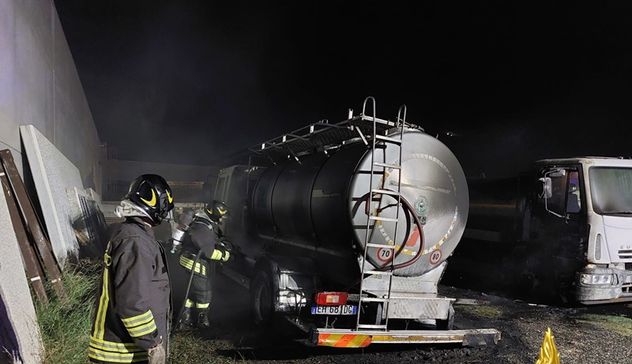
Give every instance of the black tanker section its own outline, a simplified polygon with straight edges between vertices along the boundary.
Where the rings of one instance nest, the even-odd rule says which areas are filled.
[[[354,238],[349,211],[349,186],[355,173],[357,166],[367,152],[367,147],[361,144],[355,144],[329,155],[319,153],[303,157],[300,162],[289,160],[282,164],[267,168],[260,176],[251,194],[251,204],[252,218],[248,220],[255,224],[254,229],[250,229],[259,239],[245,239],[250,244],[259,244],[262,251],[264,246],[269,250],[280,252],[285,256],[291,250],[300,250],[298,256],[314,258],[323,277],[346,286],[355,284],[359,275],[356,252],[353,250]]]
[[[351,221],[348,212],[348,189],[358,163],[366,152],[365,146],[355,146],[328,156],[322,153],[308,156],[302,159],[300,163],[293,160],[267,169],[261,176],[252,194],[252,210],[258,235],[303,243],[310,246],[342,251],[350,250],[353,239]]]
[[[529,218],[526,212],[528,197],[524,190],[526,181],[518,178],[508,178],[492,180],[468,179],[468,185],[470,193],[470,212],[466,232],[466,237],[473,237],[493,231],[500,240],[529,239],[525,235],[528,231]],[[464,249],[460,246],[459,250]]]
[[[526,269],[523,259],[526,255],[525,249],[530,249],[528,245],[531,219],[531,179],[527,176],[499,179],[467,179],[470,195],[470,212],[465,232],[458,249],[454,252],[443,280],[443,284],[472,288],[497,293],[506,293],[516,296],[529,290],[528,283],[532,276]]]
[[[451,258],[443,280],[444,284],[483,290],[489,292],[538,301],[547,302],[572,299],[574,274],[579,268],[582,259],[587,232],[580,215],[565,219],[557,217],[545,212],[537,170],[532,173],[513,178],[492,180],[467,179],[470,192],[470,213],[465,232],[459,246]]]

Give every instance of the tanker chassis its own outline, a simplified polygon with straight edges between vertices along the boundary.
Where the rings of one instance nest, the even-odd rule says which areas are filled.
[[[280,318],[286,319],[304,331],[313,345],[336,347],[365,347],[372,343],[460,343],[469,346],[497,343],[501,333],[493,329],[453,330],[454,311],[452,305],[455,299],[438,296],[437,285],[446,267],[446,260],[461,239],[468,213],[468,189],[461,166],[446,146],[417,127],[405,122],[406,107],[401,106],[395,122],[376,118],[374,98],[366,98],[361,115],[354,116],[350,109],[347,120],[336,124],[320,121],[249,149],[249,162],[226,167],[220,171],[213,198],[226,202],[231,212],[223,226],[224,232],[234,247],[232,260],[221,268],[223,273],[249,289],[253,321],[263,325]],[[365,113],[367,105],[373,108],[370,116]]]
[[[551,301],[579,302],[585,305],[632,301],[632,159],[592,157],[538,160],[530,171],[518,177],[495,180],[484,179],[468,180],[470,191],[470,216],[462,243],[453,257],[445,278],[449,283],[500,291],[523,297]]]

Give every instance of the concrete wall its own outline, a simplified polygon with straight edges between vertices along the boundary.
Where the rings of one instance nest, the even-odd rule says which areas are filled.
[[[0,190],[0,235],[2,237],[0,244],[0,363],[5,363],[5,355],[6,351],[19,359],[16,363],[34,364],[42,362],[43,349],[34,306],[31,298],[27,279],[22,261],[17,238],[15,233],[4,193]]]
[[[93,188],[99,192],[101,179],[98,161],[100,143],[93,119],[53,2],[49,0],[0,0],[0,149],[8,148],[12,150],[19,168],[22,168],[23,154],[20,141],[19,125],[32,124],[48,138],[80,171],[84,186]]]
[[[209,202],[211,189],[215,182],[218,169],[210,166],[188,165],[119,160],[111,159],[103,161],[103,185],[102,200],[107,201],[119,201],[127,191],[131,181],[142,174],[157,174],[163,176],[170,184],[174,192],[174,199],[178,202]]]

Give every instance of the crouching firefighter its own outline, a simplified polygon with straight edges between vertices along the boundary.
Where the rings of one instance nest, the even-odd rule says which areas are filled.
[[[170,290],[165,253],[154,237],[152,227],[160,224],[174,206],[171,190],[165,180],[161,176],[147,174],[139,177],[133,181],[127,194],[115,212],[117,216],[125,218],[124,222],[112,226],[104,256],[104,267],[100,291],[97,297],[97,307],[91,334],[88,355],[92,363],[136,363],[165,364],[167,356],[171,308]]]
[[[208,328],[210,324],[208,315],[212,296],[212,281],[215,268],[209,261],[217,261],[226,262],[230,256],[230,244],[224,241],[219,224],[221,220],[228,212],[226,205],[220,201],[215,201],[195,214],[182,239],[182,249],[179,259],[180,265],[190,272],[190,284],[178,322],[177,329],[191,329],[195,327],[202,329]]]

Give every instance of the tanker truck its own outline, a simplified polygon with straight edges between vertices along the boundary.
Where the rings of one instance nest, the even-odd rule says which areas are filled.
[[[418,127],[405,121],[406,108],[402,105],[394,122],[375,117],[375,99],[368,97],[359,116],[350,109],[346,120],[336,123],[321,121],[259,144],[248,151],[248,163],[227,166],[220,171],[213,197],[228,204],[230,215],[222,224],[223,231],[234,247],[231,261],[222,266],[222,273],[249,289],[253,321],[262,325],[281,319],[289,321],[305,333],[305,337],[315,345],[335,347],[363,347],[377,343],[459,343],[469,346],[497,343],[501,333],[494,329],[453,329],[455,299],[438,296],[437,285],[446,267],[446,261],[457,245],[463,233],[468,214],[468,191],[464,174],[458,161],[447,147]]]
[[[522,298],[533,299],[545,302],[595,304],[632,301],[632,159],[592,157],[541,160],[534,163],[530,170],[515,177],[502,179],[468,179],[470,194],[470,214],[462,242],[452,258],[444,280],[445,283],[494,291]]]

